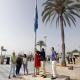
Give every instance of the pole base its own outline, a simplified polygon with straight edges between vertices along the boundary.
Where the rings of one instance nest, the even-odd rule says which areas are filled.
[[[65,67],[66,65],[66,61],[62,61],[61,63],[62,64],[60,65]]]

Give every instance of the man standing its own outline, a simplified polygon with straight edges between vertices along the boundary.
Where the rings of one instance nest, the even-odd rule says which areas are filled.
[[[16,57],[15,52],[13,52],[11,58],[11,69],[9,75],[9,80],[10,78],[11,73],[13,70],[13,77],[17,77],[15,76],[16,72],[15,70],[16,66]]]
[[[19,54],[16,60],[16,75],[19,75],[20,70],[22,63],[22,55]]]
[[[54,47],[51,48],[52,54],[51,53],[52,65],[52,79],[56,79],[57,78],[56,67],[56,61],[57,55],[55,49],[54,51]]]
[[[43,72],[42,77],[46,78],[45,65],[46,58],[45,55],[45,51],[43,47],[40,53],[40,56],[41,64]]]

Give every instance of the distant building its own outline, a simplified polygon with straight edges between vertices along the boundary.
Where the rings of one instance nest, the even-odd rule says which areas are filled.
[[[76,57],[80,57],[80,53],[78,52],[73,52],[73,55]]]
[[[70,52],[67,52],[67,55],[70,54],[74,55],[76,57],[80,57],[80,51],[79,51],[76,49]]]

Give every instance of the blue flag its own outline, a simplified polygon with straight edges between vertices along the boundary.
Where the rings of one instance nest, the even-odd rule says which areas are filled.
[[[37,5],[36,6],[35,18],[34,29],[35,33],[38,28],[38,16]]]

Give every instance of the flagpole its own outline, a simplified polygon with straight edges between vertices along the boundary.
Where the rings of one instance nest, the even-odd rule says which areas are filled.
[[[36,47],[37,35],[37,30],[35,26],[35,43],[34,48],[34,52],[35,54]],[[34,66],[34,77],[36,77],[35,68]],[[36,1],[36,9],[37,7],[37,0]],[[36,20],[36,15],[35,18]],[[35,25],[36,25],[36,24],[35,23]],[[34,54],[34,56],[35,56],[35,55]]]
[[[35,33],[35,40],[34,51],[34,55],[35,57],[35,53],[36,45],[36,40],[37,36],[36,35],[36,30]],[[32,76],[36,77],[35,68],[34,66],[34,75]]]
[[[36,46],[37,36],[37,29],[35,32],[35,48],[36,50]],[[37,5],[37,0],[36,1],[36,7]]]
[[[35,48],[36,50],[36,46],[37,36],[37,30],[35,30]],[[36,1],[36,8],[37,6],[37,0]],[[35,50],[34,49],[34,51],[35,51]]]
[[[35,30],[35,45],[34,52],[36,48],[36,44],[37,36],[37,32]]]

